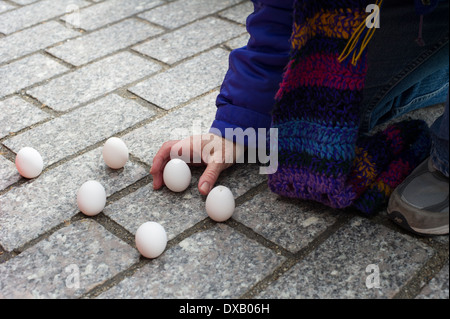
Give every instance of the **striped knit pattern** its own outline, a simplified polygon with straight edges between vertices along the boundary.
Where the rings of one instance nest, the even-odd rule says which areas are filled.
[[[411,174],[414,169],[429,156],[431,148],[431,139],[428,127],[424,121],[418,120],[412,120],[398,123],[392,125],[384,131],[369,138],[359,138],[357,149],[364,150],[365,156],[357,156],[351,173],[348,181],[356,195],[356,199],[352,205],[359,210],[367,214],[371,214],[384,205],[396,187],[402,183],[407,176]],[[359,164],[363,160],[369,163],[370,170],[364,165]],[[378,147],[371,145],[378,144]],[[371,172],[370,176],[367,172]]]
[[[400,124],[372,137],[359,138],[360,111],[365,78],[367,71],[367,55],[365,50],[355,66],[347,61],[339,62],[338,58],[358,26],[365,22],[367,0],[343,0],[339,1],[323,0],[296,0],[295,5],[291,57],[276,97],[276,103],[272,116],[272,127],[277,128],[279,136],[279,166],[277,172],[269,177],[269,186],[273,192],[289,197],[318,201],[335,208],[344,208],[353,205],[361,211],[371,213],[384,202],[395,185],[407,176],[418,160],[423,159],[427,150],[408,149],[407,145],[418,143],[422,146],[427,146],[427,136],[424,124]],[[415,129],[414,125],[420,128],[417,134],[403,134],[404,130]],[[394,147],[399,148],[397,153],[389,151]],[[397,174],[397,168],[402,169]]]

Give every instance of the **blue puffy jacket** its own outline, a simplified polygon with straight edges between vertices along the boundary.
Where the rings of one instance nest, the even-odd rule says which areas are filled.
[[[248,46],[232,51],[229,58],[229,69],[223,82],[216,104],[218,108],[212,128],[221,131],[221,136],[225,136],[225,129],[238,127],[244,130],[248,128],[269,128],[271,124],[271,111],[274,105],[274,98],[281,82],[284,69],[289,62],[290,43],[293,21],[293,6],[294,0],[260,0],[254,1],[255,11],[247,18],[247,30],[250,35]]]

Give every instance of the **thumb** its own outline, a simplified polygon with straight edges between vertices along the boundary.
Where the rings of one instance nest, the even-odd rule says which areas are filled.
[[[213,162],[212,162],[207,165],[207,166],[204,172],[200,178],[199,180],[198,187],[199,190],[202,195],[208,195],[211,190],[216,182],[220,174],[225,168],[225,164]]]

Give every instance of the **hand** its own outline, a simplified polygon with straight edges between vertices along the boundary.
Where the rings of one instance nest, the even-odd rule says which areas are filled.
[[[217,180],[221,172],[233,165],[237,159],[244,155],[245,150],[244,146],[236,144],[217,135],[209,133],[210,134],[192,136],[183,140],[177,140],[165,142],[155,156],[153,162],[150,172],[153,176],[153,186],[155,190],[160,189],[163,185],[163,171],[166,164],[173,158],[180,158],[192,166],[206,165],[206,168],[199,180],[198,186],[199,192],[203,195],[207,195],[213,187]]]

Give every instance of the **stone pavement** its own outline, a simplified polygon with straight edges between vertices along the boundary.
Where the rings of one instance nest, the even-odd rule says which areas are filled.
[[[193,169],[192,187],[179,195],[166,190],[154,191],[149,170],[155,153],[164,141],[189,136],[200,125],[206,132],[215,114],[215,99],[228,66],[228,55],[232,49],[246,44],[245,19],[252,10],[251,1],[244,0],[0,0],[0,298],[166,298],[170,299],[241,298],[449,298],[448,237],[422,238],[405,233],[387,220],[385,211],[370,220],[351,211],[340,212],[312,203],[282,199],[268,191],[265,178],[256,164],[235,165],[221,176],[219,182],[232,190],[236,198],[237,208],[232,219],[224,223],[213,222],[206,216],[203,198],[195,188],[202,169]],[[165,253],[155,260],[142,258],[135,247],[134,236],[138,226],[147,221],[157,221],[165,227],[169,241]],[[102,182],[107,192],[107,206],[99,216],[89,218],[78,212],[75,191],[90,178]],[[37,179],[29,180],[20,177],[14,165],[15,154],[24,146],[35,147],[45,159],[45,170]],[[121,137],[129,147],[132,156],[124,169],[114,171],[106,167],[101,157],[102,144],[111,136]],[[423,113],[431,121],[443,108],[437,105]]]

